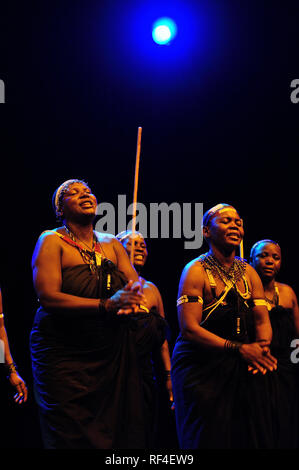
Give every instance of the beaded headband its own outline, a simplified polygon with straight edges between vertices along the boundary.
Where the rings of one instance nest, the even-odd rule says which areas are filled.
[[[273,244],[279,247],[280,249],[280,245],[277,242],[270,239],[264,239],[255,243],[252,247],[250,253],[250,259],[252,259],[255,251],[258,246],[263,243],[269,244]]]
[[[235,208],[232,206],[228,204],[224,203],[220,203],[210,209],[204,214],[202,223],[202,227],[203,227],[207,226],[210,221],[215,215],[217,212],[220,213],[225,211],[229,208],[231,208],[237,212]]]
[[[121,242],[126,239],[133,235],[131,230],[126,230],[128,231],[123,231],[116,235],[116,238]],[[143,235],[139,232],[135,232],[135,237],[138,236],[142,237],[144,239]]]

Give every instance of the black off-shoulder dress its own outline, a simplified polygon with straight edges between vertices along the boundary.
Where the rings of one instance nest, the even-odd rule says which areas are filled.
[[[273,410],[277,402],[273,390],[276,372],[267,372],[265,376],[260,373],[254,375],[248,372],[248,365],[239,354],[232,354],[223,350],[213,350],[187,340],[180,334],[174,348],[172,358],[172,378],[178,438],[181,449],[255,449],[259,448],[270,449],[274,448],[277,442],[277,428],[274,422]],[[251,308],[250,293],[247,285],[244,293],[240,292],[236,286],[231,286],[216,298],[214,303],[203,310],[203,320],[200,326],[223,338],[248,343],[254,340],[254,325]]]
[[[115,314],[101,313],[91,314],[86,311],[63,311],[47,312],[40,306],[36,314],[30,337],[30,342],[35,393],[39,409],[42,433],[45,447],[59,449],[71,448],[75,449],[136,449],[151,447],[154,401],[154,389],[151,354],[156,348],[160,348],[165,338],[165,322],[155,311],[119,316]],[[101,265],[97,267],[97,273],[92,273],[87,264],[78,265],[63,270],[62,292],[88,298],[107,298],[111,296],[127,282],[124,276],[110,260],[103,259]]]

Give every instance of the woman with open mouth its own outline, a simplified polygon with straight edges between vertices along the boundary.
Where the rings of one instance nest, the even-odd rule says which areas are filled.
[[[181,449],[209,449],[268,448],[274,447],[274,437],[272,431],[272,416],[270,406],[270,395],[271,375],[275,373],[277,360],[270,351],[272,331],[261,281],[255,270],[244,260],[236,256],[236,252],[244,235],[243,221],[235,208],[227,204],[218,204],[203,215],[203,234],[210,250],[189,262],[184,269],[180,281],[177,305],[180,331],[172,356],[172,378],[178,436]]]
[[[80,180],[66,180],[53,194],[54,210],[62,225],[57,228],[43,232],[37,242],[32,259],[33,279],[40,306],[36,313],[30,339],[35,394],[39,409],[44,447],[51,449],[144,449],[150,446],[152,435],[151,423],[153,397],[149,372],[152,348],[163,344],[165,337],[164,323],[162,319],[147,313],[147,304],[137,273],[132,265],[124,248],[114,235],[93,231],[97,201],[87,184]]]

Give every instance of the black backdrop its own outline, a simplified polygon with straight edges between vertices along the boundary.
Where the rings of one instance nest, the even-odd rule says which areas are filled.
[[[160,2],[154,11],[163,15],[169,11],[191,20],[190,39],[177,52],[175,40],[168,48],[152,48],[143,38],[139,42],[130,29],[138,16],[143,19],[138,33],[145,34],[148,1],[56,1],[15,2],[2,14],[0,79],[5,83],[6,103],[1,105],[1,280],[8,333],[14,357],[29,387],[30,400],[22,410],[17,409],[7,397],[3,373],[1,378],[2,416],[7,417],[4,446],[18,448],[37,448],[41,446],[36,409],[32,388],[28,338],[37,302],[32,287],[30,260],[37,237],[45,229],[57,225],[51,207],[51,196],[56,187],[67,179],[75,177],[87,180],[100,201],[117,204],[117,195],[126,194],[128,203],[132,200],[137,128],[143,126],[138,200],[148,205],[152,202],[202,202],[205,210],[219,202],[228,202],[236,206],[245,221],[245,255],[248,259],[250,246],[260,238],[273,238],[282,245],[283,263],[280,280],[292,285],[297,294],[297,169],[299,105],[291,102],[291,80],[298,78],[298,11],[295,1],[210,1]],[[186,263],[205,250],[185,250],[183,239],[148,239],[149,258],[143,274],[160,288],[172,334],[170,341],[172,346],[178,331],[175,304],[180,273]],[[189,32],[186,26],[177,41]]]

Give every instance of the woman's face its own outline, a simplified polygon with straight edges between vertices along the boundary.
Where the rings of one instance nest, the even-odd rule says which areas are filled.
[[[275,278],[280,269],[281,265],[281,251],[279,246],[273,243],[265,242],[261,242],[255,249],[252,258],[251,263],[261,277],[261,278],[270,280]]]
[[[243,238],[244,234],[243,224],[242,220],[236,210],[229,207],[217,212],[215,216],[211,220],[208,226],[204,228],[204,234],[208,242],[210,242],[218,246],[221,246],[225,248],[235,248],[239,246]]]
[[[124,240],[123,245],[125,248],[130,258],[131,254],[132,244],[134,247],[134,257],[133,262],[134,266],[141,267],[143,267],[146,261],[148,253],[147,250],[146,244],[144,238],[140,235],[135,234],[134,239],[130,236]]]
[[[97,205],[97,201],[95,196],[91,192],[90,188],[86,185],[82,183],[74,183],[69,186],[63,197],[62,209],[63,211],[63,218],[68,219],[77,218],[89,216],[90,217],[95,215]]]

